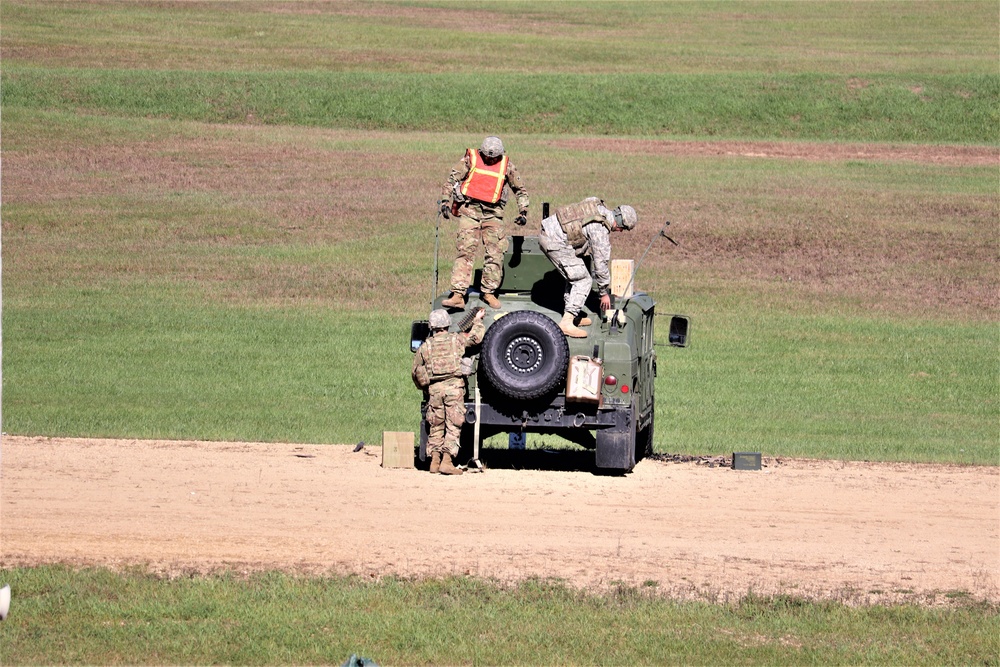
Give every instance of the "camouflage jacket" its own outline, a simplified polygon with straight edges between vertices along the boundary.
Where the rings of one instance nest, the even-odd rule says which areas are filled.
[[[600,215],[582,221],[583,243],[574,249],[556,215],[555,214],[542,221],[541,235],[548,237],[545,241],[549,244],[563,244],[573,249],[576,255],[581,257],[588,256],[592,259],[590,270],[597,285],[599,294],[603,296],[610,292],[610,274],[611,244],[609,227],[614,224],[614,213],[605,207],[602,201],[597,208]]]
[[[492,204],[471,199],[465,199],[459,193],[460,184],[466,179],[470,170],[469,158],[466,153],[455,165],[451,170],[441,192],[441,200],[446,201],[457,200],[460,205],[458,214],[482,221],[492,218],[502,218],[507,199],[508,188],[515,194],[518,206],[518,211],[527,211],[529,206],[529,196],[522,179],[512,161],[508,159],[504,192],[499,202]]]
[[[420,345],[415,355],[412,372],[412,377],[415,385],[422,389],[435,382],[452,378],[462,378],[461,361],[466,349],[481,342],[485,334],[485,327],[481,321],[476,321],[468,333],[459,332],[437,331]]]

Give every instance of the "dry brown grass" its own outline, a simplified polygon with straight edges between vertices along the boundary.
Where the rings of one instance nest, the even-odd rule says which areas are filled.
[[[44,143],[4,152],[4,253],[6,285],[15,292],[29,285],[145,279],[173,280],[228,300],[351,306],[388,300],[391,309],[418,310],[429,294],[434,234],[434,203],[449,166],[462,150],[462,139],[427,135],[425,148],[406,147],[410,139],[382,133],[205,126],[199,136]],[[995,317],[998,307],[996,225],[999,218],[997,197],[971,194],[922,194],[777,177],[749,183],[672,186],[678,158],[745,160],[750,173],[756,160],[933,164],[949,169],[998,164],[996,149],[975,147],[842,145],[762,142],[686,142],[590,139],[522,140],[523,150],[513,156],[527,179],[535,202],[529,231],[535,228],[547,187],[555,199],[591,194],[592,166],[576,157],[589,152],[622,172],[606,178],[615,197],[639,196],[634,202],[650,226],[668,217],[680,248],[657,247],[641,271],[640,286],[666,290],[684,281],[725,284],[734,289],[831,304],[842,301],[894,313],[924,312],[975,319]],[[617,237],[616,256],[638,258],[650,238],[646,233]],[[441,290],[451,267],[454,222],[441,225]],[[656,180],[630,196],[628,162],[648,160],[639,178]],[[454,144],[452,154],[435,148]]]
[[[586,138],[554,139],[547,143],[555,149],[570,149],[616,153],[624,156],[637,155],[676,156],[680,157],[705,156],[764,158],[816,161],[833,161],[860,160],[876,162],[906,162],[962,166],[1000,166],[1000,148],[989,146],[835,143],[784,142],[768,141],[671,141],[618,138]]]

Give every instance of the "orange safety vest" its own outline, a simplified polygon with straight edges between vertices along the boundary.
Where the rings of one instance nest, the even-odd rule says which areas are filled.
[[[500,201],[505,181],[508,158],[505,154],[495,165],[486,165],[480,158],[478,150],[469,147],[467,151],[470,163],[469,173],[463,182],[461,188],[461,193],[466,197],[492,204]]]

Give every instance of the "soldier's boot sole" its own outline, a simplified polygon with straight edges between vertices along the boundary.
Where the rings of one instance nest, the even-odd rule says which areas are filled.
[[[441,474],[452,475],[460,475],[464,474],[464,471],[458,468],[453,465],[451,455],[447,453],[443,453],[441,459],[441,463],[439,471]]]
[[[442,302],[442,306],[446,308],[450,308],[465,309],[465,296],[459,293],[452,293],[452,296]]]
[[[587,332],[577,327],[573,323],[573,316],[566,313],[559,324],[559,328],[566,336],[574,338],[587,338]]]
[[[441,452],[433,452],[432,454],[430,467],[429,471],[434,474],[438,473],[440,469],[441,459]]]

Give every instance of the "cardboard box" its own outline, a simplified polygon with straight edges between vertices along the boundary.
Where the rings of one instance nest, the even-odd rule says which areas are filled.
[[[414,432],[383,432],[382,439],[382,468],[414,468],[415,450],[415,439]]]
[[[611,280],[610,287],[610,291],[615,297],[624,298],[632,296],[635,285],[630,285],[634,270],[635,260],[629,259],[612,259],[610,266]]]

